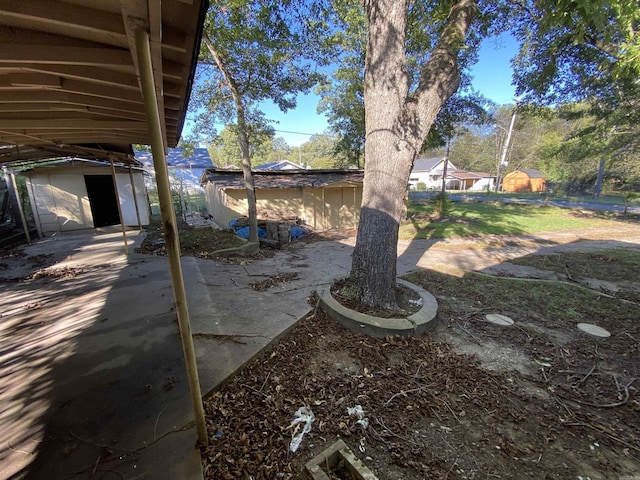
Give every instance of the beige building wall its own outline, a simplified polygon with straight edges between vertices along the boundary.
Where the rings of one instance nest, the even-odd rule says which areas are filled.
[[[316,230],[325,230],[335,228],[353,228],[357,227],[362,196],[362,186],[345,183],[326,187],[261,189],[257,191],[257,201],[258,217],[270,214],[285,217],[297,216],[304,220],[305,224]],[[215,222],[225,228],[233,218],[248,215],[245,190],[216,188],[214,184],[208,183],[205,188],[205,193],[208,210]]]

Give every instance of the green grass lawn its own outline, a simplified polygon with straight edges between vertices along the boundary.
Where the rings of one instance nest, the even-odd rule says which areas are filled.
[[[626,219],[610,213],[585,213],[579,210],[533,205],[506,204],[497,202],[491,203],[452,202],[450,210],[446,215],[438,217],[432,204],[420,204],[410,205],[406,221],[400,227],[400,239],[443,238],[461,236],[503,235],[507,234],[520,235],[546,231],[578,230],[587,228],[612,226]]]

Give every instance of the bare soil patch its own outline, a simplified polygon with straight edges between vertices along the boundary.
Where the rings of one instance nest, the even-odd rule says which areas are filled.
[[[206,479],[306,479],[304,464],[339,437],[383,480],[414,478],[453,479],[527,478],[574,479],[634,478],[640,470],[640,396],[640,307],[636,303],[567,283],[492,277],[474,274],[457,277],[426,270],[407,278],[430,291],[439,300],[441,328],[437,334],[406,339],[374,339],[347,331],[315,310],[275,345],[226,382],[205,401],[211,445],[202,450]],[[315,419],[296,453],[289,450],[292,437],[300,432],[293,423],[297,409],[304,406],[313,411]],[[596,323],[613,333],[607,340],[590,337],[576,328],[578,322]],[[487,312],[508,315],[516,321],[512,327],[499,327],[485,322]],[[348,413],[348,407],[362,406],[367,423]]]
[[[264,280],[250,284],[251,288],[256,291],[264,291],[275,286],[279,284],[288,282],[299,278],[298,273],[296,272],[284,272],[267,278]]]
[[[192,227],[182,220],[178,220],[178,230],[180,238],[181,255],[210,259],[216,258],[215,252],[219,250],[241,246],[242,240],[229,230],[216,230],[212,228],[200,228]],[[166,248],[162,224],[157,220],[144,228],[147,234],[140,246],[136,251],[139,253],[166,256]]]

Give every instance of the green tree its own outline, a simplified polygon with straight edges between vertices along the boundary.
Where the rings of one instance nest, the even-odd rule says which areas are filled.
[[[574,145],[569,150],[573,157],[582,150],[584,155],[581,160],[597,165],[601,162],[612,172],[629,162],[639,145],[640,99],[640,85],[637,80],[640,69],[640,6],[636,0],[621,0],[610,2],[556,0],[531,3],[516,23],[517,35],[524,39],[523,48],[514,65],[518,90],[528,102],[546,105],[568,104],[570,109],[579,102],[581,108],[575,111],[589,120],[590,125],[575,131],[573,136],[589,149]],[[597,172],[597,168],[586,169],[591,173]]]
[[[444,104],[463,84],[462,68],[474,58],[479,40],[489,33],[515,25],[522,30],[545,32],[561,32],[569,29],[563,14],[571,16],[576,4],[595,10],[594,17],[608,19],[594,25],[589,14],[580,15],[569,25],[573,29],[589,26],[589,32],[598,33],[602,30],[618,32],[629,26],[622,16],[624,9],[617,11],[608,8],[612,3],[559,1],[521,2],[479,2],[468,0],[433,2],[420,2],[384,0],[365,0],[364,5],[368,29],[364,75],[363,94],[365,109],[365,181],[358,233],[348,282],[353,296],[361,302],[374,307],[387,307],[396,305],[395,286],[398,230],[403,211],[409,176],[413,163]],[[554,82],[565,72],[557,71],[547,79]],[[547,7],[555,14],[550,17],[542,14]],[[526,93],[526,82],[521,84],[521,93]],[[603,38],[606,42],[613,37],[606,34]],[[535,15],[538,8],[542,15]],[[581,63],[574,63],[579,70]]]
[[[291,160],[302,165],[314,169],[324,169],[343,168],[351,164],[347,155],[342,154],[337,147],[340,137],[335,134],[321,134],[311,136],[309,140],[292,151],[292,156]]]
[[[205,23],[199,66],[199,82],[195,90],[193,108],[197,111],[196,132],[211,138],[214,122],[230,125],[237,137],[248,202],[250,241],[258,241],[256,197],[251,167],[252,155],[256,150],[251,148],[262,144],[265,136],[273,135],[273,131],[259,106],[262,101],[271,99],[283,112],[296,106],[296,94],[309,90],[319,79],[309,60],[315,58],[318,50],[311,47],[307,41],[307,33],[312,26],[306,19],[311,17],[305,11],[305,2],[261,0],[220,0],[211,2]]]

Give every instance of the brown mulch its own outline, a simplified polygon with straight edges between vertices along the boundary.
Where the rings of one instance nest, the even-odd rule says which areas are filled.
[[[441,479],[520,478],[614,478],[640,469],[640,431],[636,420],[640,406],[632,385],[626,385],[630,398],[616,407],[604,408],[573,402],[570,388],[577,376],[566,377],[567,399],[541,378],[529,378],[514,371],[498,372],[484,369],[474,357],[454,353],[452,346],[429,337],[375,339],[346,331],[317,310],[299,323],[288,335],[206,399],[206,413],[211,444],[202,450],[206,479],[306,479],[304,464],[340,437],[382,479],[427,478]],[[295,454],[288,449],[296,427],[291,425],[297,410],[304,406],[312,410],[316,418]],[[346,409],[361,405],[369,423],[365,429]]]

